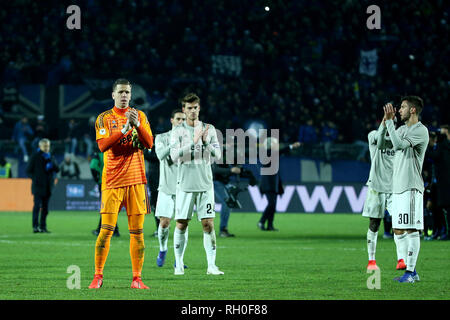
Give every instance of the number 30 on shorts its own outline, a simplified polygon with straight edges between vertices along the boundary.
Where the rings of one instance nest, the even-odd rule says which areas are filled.
[[[399,214],[399,219],[398,224],[408,224],[409,222],[408,216],[409,217],[407,213],[402,213],[404,214]]]

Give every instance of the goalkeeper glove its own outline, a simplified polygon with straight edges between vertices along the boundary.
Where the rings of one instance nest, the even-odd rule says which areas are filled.
[[[141,150],[145,149],[144,145],[142,143],[139,139],[139,137],[136,129],[134,128],[133,127],[132,135],[132,139],[133,147],[137,148]]]

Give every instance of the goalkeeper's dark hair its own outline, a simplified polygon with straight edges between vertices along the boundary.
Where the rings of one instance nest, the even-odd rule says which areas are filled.
[[[182,107],[185,107],[185,104],[188,103],[193,103],[198,102],[200,105],[200,98],[194,93],[189,93],[185,95],[181,100]]]
[[[129,85],[131,88],[131,84],[128,79],[122,78],[117,79],[113,84],[112,89],[113,93],[114,92],[116,87],[118,86],[116,85]]]
[[[184,112],[180,109],[176,109],[172,111],[171,115],[171,119],[174,119],[175,118],[175,114],[178,113],[182,113]]]
[[[406,100],[409,107],[414,107],[416,110],[416,114],[419,115],[422,111],[424,107],[423,99],[417,96],[403,96],[401,100],[402,102]]]

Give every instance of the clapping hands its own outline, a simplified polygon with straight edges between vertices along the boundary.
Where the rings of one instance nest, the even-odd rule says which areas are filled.
[[[395,117],[396,110],[391,103],[389,103],[384,106],[383,107],[384,112],[384,116],[383,120],[393,120]]]
[[[124,127],[125,132],[131,131],[132,127],[138,127],[140,124],[139,119],[139,115],[137,110],[132,108],[130,108],[130,110],[125,113],[126,118],[127,116],[127,121]]]
[[[139,115],[137,110],[133,108],[130,108],[130,111],[127,112],[126,115],[129,121],[131,126],[138,127],[140,124],[139,119]]]
[[[195,131],[194,136],[194,144],[198,144],[197,143],[201,137],[203,143],[206,143],[206,141],[208,134],[209,124],[207,124],[204,130],[200,129],[200,130]]]

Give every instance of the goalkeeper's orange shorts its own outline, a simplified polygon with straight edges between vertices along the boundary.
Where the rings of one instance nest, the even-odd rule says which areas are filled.
[[[146,185],[142,184],[134,185],[110,189],[106,189],[102,191],[101,208],[100,213],[105,214],[113,214],[118,213],[124,206],[126,209],[127,215],[134,215],[151,213],[149,203]]]

